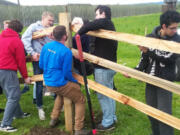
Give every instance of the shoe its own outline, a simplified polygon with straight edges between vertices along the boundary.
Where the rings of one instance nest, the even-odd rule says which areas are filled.
[[[7,132],[16,132],[17,130],[17,129],[11,126],[5,126],[1,125],[0,127],[0,131]]]
[[[114,129],[115,128],[114,123],[113,124],[107,127],[104,127],[102,124],[98,124],[96,129],[98,130],[96,131],[109,131]]]
[[[24,113],[19,117],[15,117],[14,115],[13,119],[26,118],[31,116],[31,114],[29,113]]]
[[[74,135],[92,135],[92,131],[83,129],[81,130],[75,130]]]
[[[39,119],[41,120],[45,120],[45,113],[43,109],[41,108],[42,109],[38,109]]]
[[[5,110],[0,108],[0,113],[3,113],[4,111]]]
[[[26,84],[21,92],[21,94],[23,94],[27,92],[28,90],[29,92],[29,86],[27,85]]]
[[[56,126],[60,123],[59,119],[51,119],[49,123],[49,126],[52,128]]]
[[[22,118],[26,118],[31,116],[31,114],[29,113],[22,113],[24,114],[20,117]]]
[[[33,104],[36,104],[36,100],[37,99],[33,98]]]

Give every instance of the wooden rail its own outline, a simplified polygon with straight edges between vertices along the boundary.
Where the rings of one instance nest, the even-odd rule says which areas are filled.
[[[120,41],[129,43],[133,45],[143,46],[145,47],[162,50],[165,51],[176,53],[180,54],[180,43],[175,42],[173,41],[169,41],[163,40],[147,37],[131,34],[119,32],[117,32],[106,30],[102,30],[103,29],[95,31],[90,31],[86,34],[97,37],[110,39]],[[33,39],[39,38],[45,36],[49,34],[49,32],[52,32],[54,27],[50,27],[52,28],[45,29],[44,31],[40,31],[35,33],[33,33]],[[80,26],[78,25],[71,26],[71,28],[74,32],[76,32],[78,31]]]
[[[150,116],[175,128],[180,130],[180,119],[177,118],[173,116],[159,110],[150,106],[140,102],[136,100],[118,92],[113,90],[93,81],[88,79],[88,84],[89,88],[93,89],[93,90],[109,97],[123,104],[128,105]],[[78,82],[83,85],[84,85],[83,77],[79,75],[74,73],[73,75]],[[43,75],[36,75],[31,78],[32,81],[42,81],[43,79]]]
[[[180,119],[174,117],[170,115],[152,107],[147,105],[127,96],[112,90],[91,80],[88,80],[88,84],[90,88],[117,101],[124,104],[128,105],[146,114],[175,128],[180,130]],[[157,49],[180,54],[180,44],[172,41],[168,41],[157,39],[140,36],[131,34],[117,32],[104,30],[100,30],[96,31],[90,31],[86,34],[93,36],[126,42],[134,45],[138,45],[150,48]],[[180,85],[149,75],[138,71],[107,60],[85,53],[84,54],[84,58],[94,63],[114,70],[121,73],[127,73],[132,77],[145,82],[148,83],[155,85],[164,89],[175,93],[180,94]],[[70,102],[66,105],[67,111],[65,108],[66,129],[67,130],[71,132],[72,132],[72,111],[71,102]],[[53,27],[33,33],[33,39],[35,39],[43,37],[47,35],[53,31],[54,27]],[[59,21],[62,22],[61,25],[65,25],[67,29],[68,35],[72,36],[71,35],[71,32],[69,28],[70,18],[69,20],[66,12],[63,16],[63,12],[60,18],[63,18]],[[33,82],[34,81],[40,81],[44,80],[42,75],[37,75],[32,77]],[[79,83],[83,84],[83,78],[80,76],[76,74],[75,77],[79,82]],[[75,25],[76,26],[71,26],[71,29],[75,32],[79,31],[79,26]],[[77,55],[77,50],[73,49],[72,48],[73,55]],[[65,45],[69,46],[71,43],[71,39],[69,38],[67,43],[69,43]],[[70,113],[66,112],[70,110]]]
[[[180,85],[174,83],[157,77],[153,76],[137,70],[121,65],[110,61],[93,55],[87,53],[83,53],[83,58],[95,64],[97,64],[104,67],[108,68],[121,73],[128,73],[129,76],[142,81],[162,88],[171,92],[173,92],[180,95]],[[75,49],[71,49],[73,54],[74,55],[78,55],[78,51]]]

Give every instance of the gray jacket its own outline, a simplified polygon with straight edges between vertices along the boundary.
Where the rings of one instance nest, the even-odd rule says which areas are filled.
[[[25,49],[28,54],[33,55],[36,53],[39,53],[39,55],[42,49],[43,45],[53,40],[49,39],[51,38],[45,37],[33,40],[32,37],[33,32],[44,29],[46,27],[43,27],[41,21],[37,21],[37,22],[30,25],[27,29],[22,36],[22,41],[24,44]]]

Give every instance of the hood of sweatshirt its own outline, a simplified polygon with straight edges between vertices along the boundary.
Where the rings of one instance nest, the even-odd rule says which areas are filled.
[[[2,37],[19,37],[19,34],[15,31],[9,28],[8,28],[4,30],[3,30],[1,34]]]
[[[160,34],[161,27],[159,26],[155,27],[154,29],[150,35],[153,37],[159,38],[160,39],[169,40],[178,41],[179,42],[180,41],[180,37],[177,33],[172,36],[167,36],[161,37]]]

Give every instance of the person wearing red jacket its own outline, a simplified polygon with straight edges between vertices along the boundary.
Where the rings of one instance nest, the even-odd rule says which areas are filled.
[[[13,117],[19,118],[26,117],[30,115],[29,113],[23,113],[20,106],[19,102],[21,94],[20,95],[20,90],[19,81],[17,75],[17,70],[19,70],[21,74],[24,79],[25,83],[29,84],[30,83],[30,79],[28,76],[26,64],[25,59],[24,46],[20,38],[19,39],[19,34],[22,30],[23,29],[23,25],[17,20],[12,20],[9,24],[8,28],[2,31],[0,35],[0,82],[0,86],[4,91],[6,95],[7,100],[4,114],[3,119],[0,126],[0,131],[9,132],[13,132],[17,131],[17,129],[11,126],[13,119]]]
[[[4,29],[8,28],[9,23],[10,21],[9,20],[5,20],[3,23],[4,27]],[[3,91],[1,87],[0,88],[0,95],[3,94]],[[0,113],[4,112],[4,109],[0,108]]]

